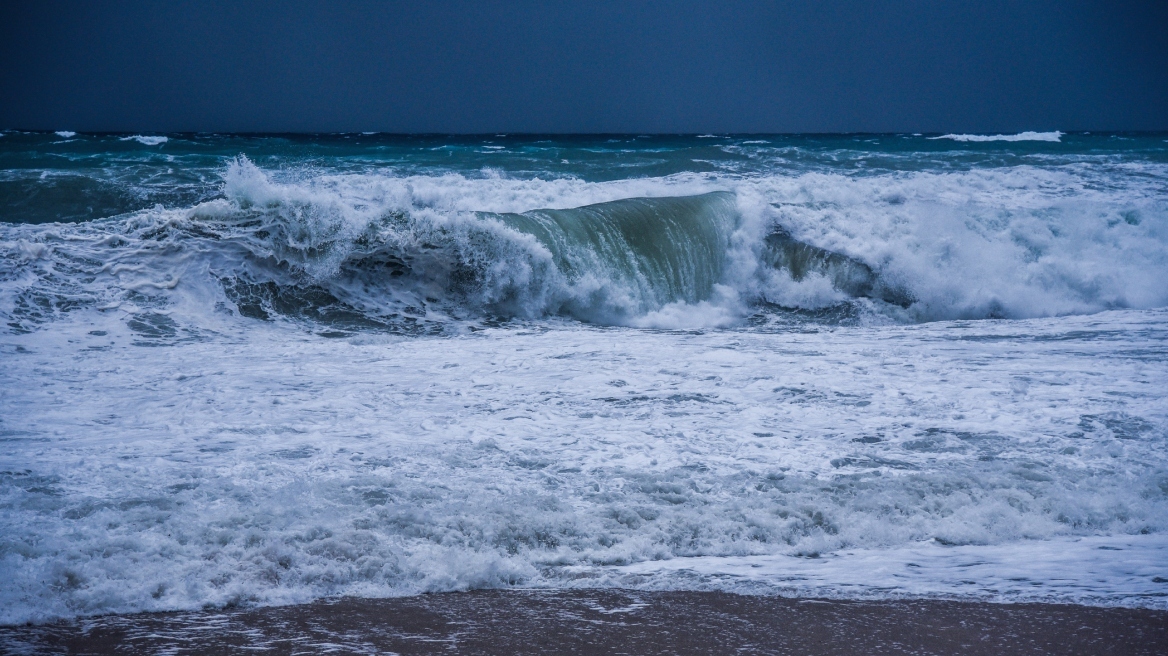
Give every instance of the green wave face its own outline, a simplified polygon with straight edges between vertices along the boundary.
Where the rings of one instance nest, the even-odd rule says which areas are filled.
[[[561,210],[543,209],[517,214],[491,214],[513,229],[533,236],[550,251],[558,268],[575,286],[590,278],[605,279],[631,291],[635,289],[642,311],[676,301],[697,302],[709,298],[714,286],[722,277],[731,235],[739,223],[734,194],[728,192],[714,192],[696,196],[659,198],[633,198]]]

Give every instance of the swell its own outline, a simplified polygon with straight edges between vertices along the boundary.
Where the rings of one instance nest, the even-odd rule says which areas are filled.
[[[32,224],[88,220],[97,217],[109,216],[140,209],[143,201],[122,185],[75,174],[48,176],[34,176],[30,175],[0,180],[0,220],[7,220],[11,217],[18,217],[20,222]]]

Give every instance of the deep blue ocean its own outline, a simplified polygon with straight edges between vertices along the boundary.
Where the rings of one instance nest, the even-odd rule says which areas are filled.
[[[291,603],[338,595],[376,597],[489,587],[700,589],[849,598],[938,597],[1168,608],[1168,135],[1034,132],[1011,135],[714,135],[486,136],[125,134],[0,132],[0,624],[135,611]]]

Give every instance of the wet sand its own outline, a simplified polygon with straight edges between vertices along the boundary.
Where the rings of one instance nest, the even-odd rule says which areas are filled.
[[[578,590],[574,591],[483,591],[427,595],[393,599],[343,599],[272,608],[114,616],[36,626],[0,627],[0,650],[11,653],[122,654],[243,654],[364,653],[436,654],[687,654],[1168,654],[1168,611],[1041,604],[998,604],[928,600],[869,602],[789,599],[710,592],[647,592],[616,590]]]

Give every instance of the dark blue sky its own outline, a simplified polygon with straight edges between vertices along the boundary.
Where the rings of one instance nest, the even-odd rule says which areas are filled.
[[[0,128],[124,131],[653,132],[743,132],[1125,130],[1168,129],[1168,2],[1100,2],[1066,0],[719,2],[560,2],[367,1],[295,2],[41,2],[4,1],[0,13]]]

